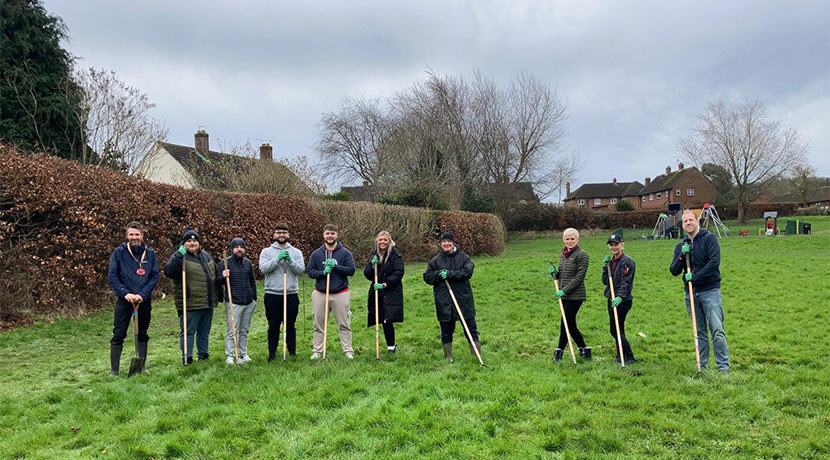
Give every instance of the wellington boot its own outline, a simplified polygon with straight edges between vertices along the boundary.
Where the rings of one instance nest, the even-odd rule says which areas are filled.
[[[140,373],[146,373],[146,366],[147,350],[148,342],[137,342],[137,348],[138,354],[141,359],[141,366]]]
[[[120,367],[120,359],[122,351],[123,345],[111,345],[110,359],[111,363],[111,369],[110,376],[118,376]]]
[[[561,361],[563,357],[563,354],[564,350],[560,348],[556,348],[554,351],[554,355],[553,360],[556,362]]]
[[[453,362],[452,349],[452,343],[444,343],[443,346],[445,358],[448,362]]]
[[[585,360],[592,360],[592,348],[590,347],[580,347],[579,350],[580,356]]]

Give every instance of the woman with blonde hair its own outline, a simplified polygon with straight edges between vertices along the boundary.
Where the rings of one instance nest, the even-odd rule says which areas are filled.
[[[573,228],[568,228],[563,233],[563,241],[565,245],[560,255],[559,262],[559,270],[554,266],[549,267],[550,273],[560,282],[560,288],[555,294],[557,298],[562,300],[565,313],[565,317],[560,323],[560,332],[558,345],[554,352],[554,361],[560,361],[563,355],[563,351],[567,344],[567,336],[564,321],[567,321],[568,331],[579,348],[579,352],[583,359],[591,360],[591,347],[587,347],[584,339],[577,326],[576,316],[582,304],[586,299],[586,291],[584,281],[587,272],[589,261],[589,255],[578,246],[579,232]]]
[[[364,276],[371,281],[367,305],[368,309],[368,327],[376,326],[375,313],[375,292],[378,292],[378,319],[381,324],[387,346],[387,353],[395,353],[396,345],[394,323],[403,321],[403,303],[402,280],[404,273],[404,261],[388,231],[380,231],[375,240],[375,249],[364,270]],[[377,282],[375,282],[375,264],[377,264]]]

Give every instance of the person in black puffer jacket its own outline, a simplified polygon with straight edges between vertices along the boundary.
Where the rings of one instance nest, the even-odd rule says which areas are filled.
[[[226,286],[224,290],[225,308],[227,328],[225,348],[226,364],[234,364],[238,357],[238,364],[252,361],[247,352],[247,346],[248,334],[253,314],[256,306],[257,294],[256,281],[251,260],[246,257],[246,244],[242,238],[233,238],[229,245],[231,256],[220,262],[218,276],[226,284],[225,279],[230,279],[231,292],[229,296]],[[233,300],[233,322],[230,316],[229,300]],[[236,330],[236,340],[234,340],[233,325]],[[235,341],[239,357],[235,356]]]
[[[378,292],[378,317],[382,326],[388,353],[394,353],[396,349],[394,322],[403,322],[403,291],[401,282],[404,274],[404,262],[389,232],[381,231],[376,238],[376,248],[370,260],[364,269],[364,276],[371,281],[367,302],[368,310],[368,327],[375,326],[375,299],[374,292]],[[375,284],[375,264],[377,264],[377,281]]]
[[[452,344],[456,321],[460,321],[459,317],[451,298],[447,283],[450,285],[471,335],[467,338],[470,343],[471,352],[475,355],[474,346],[480,351],[480,342],[475,318],[476,314],[472,290],[469,281],[473,274],[474,265],[469,256],[460,250],[451,233],[445,232],[440,236],[439,247],[440,253],[430,260],[426,271],[423,276],[425,282],[433,286],[433,291],[437,317],[441,331],[441,339],[447,361],[452,362]]]
[[[611,335],[615,341],[615,349],[617,354],[616,361],[620,363],[619,348],[616,344],[618,340],[614,315],[614,306],[617,310],[617,317],[619,321],[620,335],[625,363],[633,363],[637,361],[634,356],[625,333],[625,321],[628,313],[632,307],[633,298],[632,294],[635,271],[635,262],[631,257],[624,253],[624,244],[622,236],[618,234],[612,234],[606,242],[612,255],[606,255],[603,260],[601,280],[605,287],[604,294],[606,298],[609,318]],[[611,270],[614,290],[614,296],[612,297],[609,283],[608,266]]]

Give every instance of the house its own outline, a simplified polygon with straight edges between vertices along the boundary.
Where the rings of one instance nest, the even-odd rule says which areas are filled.
[[[281,163],[273,161],[273,146],[264,142],[259,149],[259,158],[252,158],[209,150],[209,134],[203,130],[198,130],[194,135],[194,146],[187,146],[158,141],[154,144],[136,167],[135,174],[156,182],[188,188],[197,188],[223,190],[239,188],[239,184],[230,184],[235,179],[228,177],[230,171],[265,171],[281,183],[291,182],[290,187],[285,187],[285,191],[294,190],[301,194],[311,193],[310,189],[288,168]],[[250,169],[258,161],[267,161],[270,168]],[[266,191],[264,190],[243,190],[247,191]],[[269,178],[262,178],[261,182]]]
[[[713,183],[701,173],[696,167],[686,168],[680,163],[677,171],[672,172],[671,167],[667,165],[665,174],[655,177],[653,180],[647,177],[643,189],[638,193],[639,197],[638,209],[666,209],[669,204],[680,204],[682,208],[700,207],[705,203],[714,203],[717,193]]]
[[[805,197],[801,197],[794,193],[790,193],[775,195],[769,192],[762,193],[759,197],[752,201],[751,204],[784,203],[794,203],[800,206],[803,204],[802,200],[806,197],[806,207],[816,207],[825,208],[830,207],[830,186],[824,187],[820,187],[812,191]]]
[[[566,183],[566,197],[563,201],[564,206],[568,206],[598,208],[605,208],[616,205],[620,200],[624,199],[630,201],[635,207],[638,207],[639,199],[638,193],[644,187],[643,184],[637,181],[631,182],[619,182],[614,177],[611,183],[595,183],[583,184],[572,193],[570,190],[570,182]]]

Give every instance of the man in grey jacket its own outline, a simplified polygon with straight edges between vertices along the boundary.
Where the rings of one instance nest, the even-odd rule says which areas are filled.
[[[289,226],[285,223],[278,223],[272,235],[272,245],[262,250],[259,260],[259,269],[265,276],[265,290],[264,301],[266,316],[268,323],[268,362],[274,360],[279,342],[280,326],[283,320],[283,296],[284,288],[283,284],[284,274],[287,281],[285,288],[287,301],[286,346],[290,356],[296,356],[296,331],[295,324],[298,313],[299,302],[298,291],[298,276],[304,273],[305,267],[302,252],[287,242],[290,238]]]

